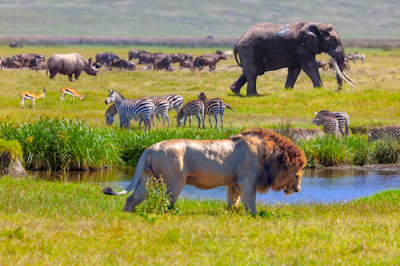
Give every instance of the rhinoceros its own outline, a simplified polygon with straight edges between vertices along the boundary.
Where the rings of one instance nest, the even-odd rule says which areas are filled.
[[[87,74],[95,76],[98,73],[99,69],[97,69],[93,66],[91,57],[89,60],[77,53],[70,54],[54,54],[47,60],[47,66],[46,77],[49,70],[50,72],[50,79],[53,79],[56,74],[59,73],[64,75],[68,75],[70,81],[74,81],[72,78],[72,74],[75,74],[75,78],[77,81],[82,71],[85,71]]]

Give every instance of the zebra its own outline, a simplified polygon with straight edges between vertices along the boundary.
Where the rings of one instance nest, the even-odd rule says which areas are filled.
[[[322,110],[317,113],[313,113],[317,116],[315,117],[322,116],[333,117],[337,119],[339,124],[339,129],[342,135],[349,135],[349,129],[350,117],[347,113],[343,111],[331,112],[327,110]],[[345,132],[344,130],[345,127]]]
[[[168,126],[170,126],[168,114],[168,110],[172,109],[171,108],[172,102],[161,98],[155,100],[151,100],[152,97],[146,98],[148,97],[145,97],[141,98],[134,98],[124,99],[127,101],[131,102],[135,102],[145,100],[150,100],[153,102],[154,106],[152,117],[153,126],[155,126],[154,119],[154,115],[158,117],[156,118],[160,121],[159,115],[162,115],[161,116],[163,120],[163,126],[165,123],[165,119],[167,120],[168,124]],[[118,112],[115,106],[111,105],[106,112],[105,117],[106,115],[106,124],[108,125],[112,125],[114,121],[114,117]],[[143,120],[140,117],[139,124],[139,129]]]
[[[179,110],[180,110],[182,105],[184,101],[184,99],[181,95],[173,94],[168,94],[170,95],[158,96],[153,96],[148,98],[152,100],[161,99],[169,100],[172,102],[171,106],[169,110],[171,110],[173,107],[176,111],[178,115]]]
[[[400,140],[400,127],[398,126],[385,126],[387,127],[382,127],[374,130],[370,133],[368,133],[368,142],[373,142],[380,138],[390,138],[396,140]]]
[[[204,123],[204,103],[200,100],[196,99],[186,103],[179,111],[177,117],[177,124],[178,128],[183,123],[184,128],[185,127],[187,116],[189,116],[189,126],[191,126],[191,116],[195,114],[198,120],[199,124],[199,129],[201,124],[201,119],[203,122],[203,128],[205,128]]]
[[[160,114],[163,120],[163,127],[165,123],[165,119],[167,120],[168,124],[168,126],[170,126],[170,122],[168,114],[168,111],[172,108],[172,104],[173,104],[171,100],[167,100],[162,98],[152,100],[153,97],[148,98],[153,101],[154,107],[154,114],[160,122],[160,120],[159,116]],[[153,127],[154,125],[154,118],[153,120]]]
[[[220,115],[221,123],[221,128],[223,128],[223,117],[225,109],[225,107],[235,112],[232,108],[221,99],[219,98],[207,99],[206,94],[203,92],[199,93],[196,93],[199,99],[204,103],[205,109],[205,114],[209,115],[210,127],[212,127],[212,121],[211,116],[214,116],[215,122],[216,123],[215,128],[217,128],[218,124],[218,114]]]
[[[322,125],[326,134],[329,134],[337,136],[339,135],[339,123],[337,119],[333,117],[323,116],[320,115],[320,116],[315,117],[314,121],[313,119],[313,124],[318,125]]]
[[[105,102],[107,104],[114,102],[115,106],[120,118],[120,127],[128,128],[131,118],[139,118],[143,119],[145,126],[145,130],[151,128],[150,122],[152,118],[154,107],[153,103],[147,99],[143,100],[131,101],[127,100],[119,93],[113,90],[109,90],[110,94],[106,99]]]

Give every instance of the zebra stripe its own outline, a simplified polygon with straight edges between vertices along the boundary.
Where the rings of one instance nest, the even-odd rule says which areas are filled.
[[[169,110],[170,110],[173,108],[175,109],[177,113],[178,113],[181,108],[182,105],[184,101],[184,99],[181,95],[173,94],[168,94],[170,95],[159,96],[155,96],[149,97],[149,99],[154,100],[159,99],[163,99],[168,100],[172,102],[171,106]]]
[[[167,120],[168,124],[168,126],[170,126],[170,122],[168,114],[168,111],[171,109],[172,103],[170,100],[166,100],[161,98],[159,99],[152,100],[152,101],[154,105],[154,113],[158,120],[160,121],[159,115],[161,115],[161,116],[163,120],[163,127],[165,123],[165,119]],[[153,127],[154,125],[154,118],[153,120]],[[148,98],[151,99],[152,97]]]
[[[342,135],[349,135],[349,131],[350,117],[347,113],[343,111],[331,112],[327,110],[322,110],[317,113],[315,113],[317,117],[320,116],[333,117],[337,119],[339,124],[339,129]],[[345,132],[344,130],[345,128]]]
[[[185,126],[186,122],[187,116],[189,116],[189,126],[191,126],[191,116],[194,115],[197,117],[199,124],[199,129],[201,124],[201,119],[203,122],[203,128],[205,128],[204,123],[204,103],[200,100],[196,99],[189,102],[184,105],[179,111],[177,117],[177,124],[178,128],[183,122],[183,126]]]
[[[204,103],[205,109],[205,114],[209,115],[210,127],[212,127],[212,121],[211,116],[214,116],[215,122],[216,123],[215,128],[217,128],[218,124],[218,114],[220,115],[221,123],[221,128],[223,128],[223,119],[225,108],[226,107],[227,107],[233,111],[234,111],[229,105],[225,104],[223,100],[219,98],[208,99],[207,100],[206,95],[203,91],[199,94],[197,93],[199,99]]]
[[[368,133],[368,142],[373,142],[380,138],[390,138],[396,140],[400,140],[400,127],[396,126],[386,126],[388,127],[383,127],[376,129],[370,133]]]
[[[320,125],[322,125],[326,134],[332,134],[336,136],[339,135],[339,123],[337,119],[333,117],[322,116],[318,116],[313,120],[313,124]]]
[[[131,101],[127,100],[119,93],[115,91],[109,90],[110,93],[105,102],[107,104],[114,102],[115,105],[120,118],[120,127],[128,127],[131,119],[134,118],[143,119],[145,126],[145,130],[151,128],[150,122],[153,114],[154,106],[152,102],[148,100],[141,100]]]

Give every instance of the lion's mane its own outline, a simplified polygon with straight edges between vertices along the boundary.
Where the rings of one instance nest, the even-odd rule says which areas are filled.
[[[303,167],[306,165],[307,161],[305,154],[292,140],[267,129],[251,129],[243,131],[237,135],[230,137],[234,139],[244,138],[242,139],[251,138],[256,138],[261,141],[264,154],[262,155],[260,166],[263,167],[262,174],[258,177],[257,184],[257,191],[263,193],[267,192],[270,187],[274,182],[276,177],[280,171],[285,171],[289,169]]]

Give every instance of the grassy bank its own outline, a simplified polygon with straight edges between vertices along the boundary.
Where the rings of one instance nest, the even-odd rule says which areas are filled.
[[[93,169],[116,166],[135,166],[142,152],[151,145],[164,140],[184,138],[191,139],[219,139],[228,138],[232,135],[239,133],[244,128],[236,127],[217,130],[213,129],[181,128],[158,129],[146,132],[135,130],[121,130],[116,128],[94,127],[87,123],[76,120],[60,119],[56,117],[42,117],[34,121],[23,123],[0,121],[0,137],[9,140],[16,140],[22,145],[23,156],[26,169],[50,169],[54,170]],[[345,138],[337,138],[330,136],[324,136],[309,140],[301,140],[297,143],[304,151],[308,160],[307,167],[318,167],[344,165],[387,164],[400,162],[400,142],[388,139],[382,139],[372,143],[368,142],[367,135],[360,135],[356,134]]]
[[[399,263],[399,210],[400,191],[388,191],[366,198],[343,204],[311,204],[258,206],[259,213],[255,218],[245,214],[242,207],[232,212],[226,211],[226,203],[221,201],[201,201],[182,199],[178,201],[179,213],[154,216],[150,217],[139,212],[127,214],[122,212],[125,197],[113,197],[102,195],[99,188],[92,185],[41,181],[30,179],[23,180],[4,177],[0,179],[0,200],[0,265],[7,265],[93,265],[212,265],[297,264],[336,265],[344,263],[354,265],[377,264],[387,264],[394,265]]]

